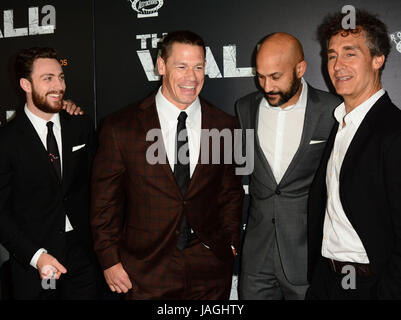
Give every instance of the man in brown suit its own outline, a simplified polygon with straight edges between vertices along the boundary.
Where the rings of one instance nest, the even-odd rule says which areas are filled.
[[[198,97],[204,83],[205,57],[205,44],[199,36],[189,31],[176,31],[166,36],[161,43],[161,53],[157,60],[158,70],[163,79],[161,89],[136,105],[128,107],[106,118],[101,126],[98,151],[94,162],[92,188],[92,207],[91,220],[96,252],[111,291],[124,292],[127,299],[229,299],[234,258],[239,245],[243,192],[241,177],[235,174],[235,167],[232,162],[221,159],[217,165],[210,156],[233,154],[232,139],[213,139],[207,133],[212,129],[231,133],[239,125],[235,119]],[[149,138],[154,132],[159,133],[156,143]]]

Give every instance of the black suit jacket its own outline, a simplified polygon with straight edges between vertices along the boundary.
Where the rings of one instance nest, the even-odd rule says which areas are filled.
[[[372,271],[377,278],[377,298],[401,298],[401,112],[391,101],[386,92],[373,106],[360,125],[346,153],[340,172],[340,197],[343,208],[347,217],[360,238],[368,255]],[[313,277],[314,268],[321,253],[324,217],[327,199],[326,178],[327,163],[331,153],[338,128],[338,122],[333,128],[324,153],[320,167],[317,172],[310,191],[308,225],[309,279]]]
[[[0,241],[10,253],[11,259],[16,261],[19,266],[29,270],[34,269],[29,266],[30,261],[37,250],[43,247],[63,264],[65,249],[65,215],[67,214],[73,227],[81,237],[83,246],[91,247],[90,231],[88,218],[90,198],[89,187],[91,163],[94,152],[93,125],[87,116],[70,116],[62,110],[60,117],[62,136],[62,150],[63,178],[60,182],[50,161],[47,152],[33,126],[22,109],[16,118],[5,127],[0,129]],[[73,152],[73,146],[85,146]]]

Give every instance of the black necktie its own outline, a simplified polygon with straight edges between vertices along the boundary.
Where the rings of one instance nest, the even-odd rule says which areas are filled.
[[[47,149],[51,163],[53,164],[54,168],[59,179],[61,182],[61,166],[60,157],[56,140],[53,131],[53,122],[50,121],[46,124],[48,128],[47,139]]]
[[[176,161],[174,167],[174,176],[183,196],[185,196],[186,191],[188,187],[190,180],[189,150],[188,145],[188,137],[186,129],[186,121],[187,115],[185,112],[181,112],[178,118],[176,138]],[[187,245],[190,240],[191,234],[190,228],[187,222],[186,212],[184,212],[184,217],[180,232],[179,238],[177,244],[177,248],[182,251]],[[184,153],[185,149],[188,152]]]

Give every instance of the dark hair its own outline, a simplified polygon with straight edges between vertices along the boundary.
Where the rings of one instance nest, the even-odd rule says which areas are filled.
[[[42,58],[57,59],[55,60],[60,61],[59,55],[56,50],[52,48],[42,47],[34,47],[32,48],[24,49],[18,53],[15,59],[15,72],[17,80],[24,78],[31,80],[31,75],[34,61],[37,59]]]
[[[388,31],[386,25],[374,15],[366,11],[362,10],[356,9],[356,29],[343,30],[342,23],[344,16],[340,11],[331,15],[327,15],[324,19],[322,24],[318,28],[318,38],[326,50],[331,37],[341,32],[341,36],[345,37],[350,34],[358,34],[363,30],[366,32],[367,46],[372,57],[384,55],[386,59],[391,49],[391,43],[388,35]],[[384,68],[384,63],[380,71],[381,72]]]
[[[205,57],[206,55],[206,51],[205,44],[202,38],[197,34],[190,31],[182,30],[178,30],[180,31],[175,31],[170,33],[165,36],[159,44],[161,58],[166,61],[169,56],[171,52],[171,49],[174,43],[188,44],[202,47]]]

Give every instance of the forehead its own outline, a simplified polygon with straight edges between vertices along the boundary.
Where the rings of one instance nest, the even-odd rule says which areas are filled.
[[[38,58],[33,62],[32,69],[32,75],[36,75],[39,76],[43,74],[59,74],[63,72],[60,64],[58,60],[54,59],[46,58]]]
[[[292,67],[291,63],[286,55],[281,52],[281,53],[272,52],[267,50],[262,50],[264,51],[259,51],[256,57],[256,68],[258,72],[262,73],[266,73],[283,72]]]
[[[167,60],[176,60],[187,59],[203,61],[205,60],[204,52],[202,47],[200,46],[188,44],[178,43],[177,42],[172,45],[169,56],[168,56]]]
[[[341,31],[335,35],[334,35],[330,38],[328,46],[328,50],[337,50],[345,47],[352,46],[357,46],[362,49],[366,48],[366,50],[368,50],[366,42],[367,40],[365,31],[361,30],[363,31],[356,33],[344,33],[344,31]]]

